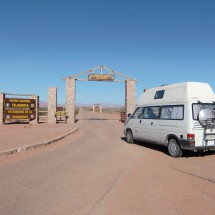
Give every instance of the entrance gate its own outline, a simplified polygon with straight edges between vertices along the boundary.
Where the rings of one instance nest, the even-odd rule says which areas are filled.
[[[135,109],[136,101],[135,103],[136,85],[136,80],[120,73],[106,67],[102,66],[99,66],[94,68],[87,71],[64,78],[66,82],[66,110],[68,118],[67,119],[67,123],[75,123],[75,104],[76,84],[76,80],[83,81],[108,81],[121,82],[125,82],[125,109],[126,115],[127,117],[127,113],[132,113]],[[88,74],[88,79],[81,79],[77,77],[81,76],[87,74]],[[118,80],[117,81],[116,76],[123,78],[123,80]]]

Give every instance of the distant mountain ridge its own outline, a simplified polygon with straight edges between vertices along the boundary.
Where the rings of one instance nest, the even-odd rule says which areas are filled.
[[[82,103],[76,103],[75,106],[78,107],[93,107],[93,105],[102,105],[102,107],[109,108],[121,108],[125,106],[121,104],[103,103],[90,103],[86,104]],[[40,107],[48,107],[48,102],[42,101],[40,101],[39,104]],[[65,104],[59,104],[56,106],[61,107],[65,107]]]

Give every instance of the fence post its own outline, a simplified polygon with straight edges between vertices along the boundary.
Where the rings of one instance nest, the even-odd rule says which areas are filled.
[[[121,112],[121,122],[125,123],[126,119],[126,114],[123,110],[123,112]]]
[[[35,108],[36,112],[36,118],[34,120],[30,121],[30,124],[34,125],[32,124],[38,124],[39,122],[39,96],[30,96],[30,99],[35,99],[36,101],[35,100],[36,106]]]

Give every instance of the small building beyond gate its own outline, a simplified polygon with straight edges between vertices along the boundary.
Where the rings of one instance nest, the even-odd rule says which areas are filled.
[[[102,110],[102,105],[100,104],[94,104],[93,107],[93,112],[100,112],[101,114]]]

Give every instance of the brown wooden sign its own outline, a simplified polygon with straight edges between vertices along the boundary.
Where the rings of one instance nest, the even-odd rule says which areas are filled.
[[[4,101],[4,107],[7,108],[19,108],[23,109],[24,108],[31,109],[35,109],[36,107],[36,100],[34,99],[25,99],[9,98],[5,98]]]
[[[4,114],[4,118],[7,120],[32,120],[36,119],[36,110],[32,110],[28,109],[30,110],[20,109],[5,109]]]
[[[31,99],[13,98],[5,98],[4,101],[4,119],[7,120],[32,120],[36,119],[36,99]]]
[[[89,74],[88,76],[88,80],[91,81],[114,81],[115,78],[114,75],[108,74]]]

